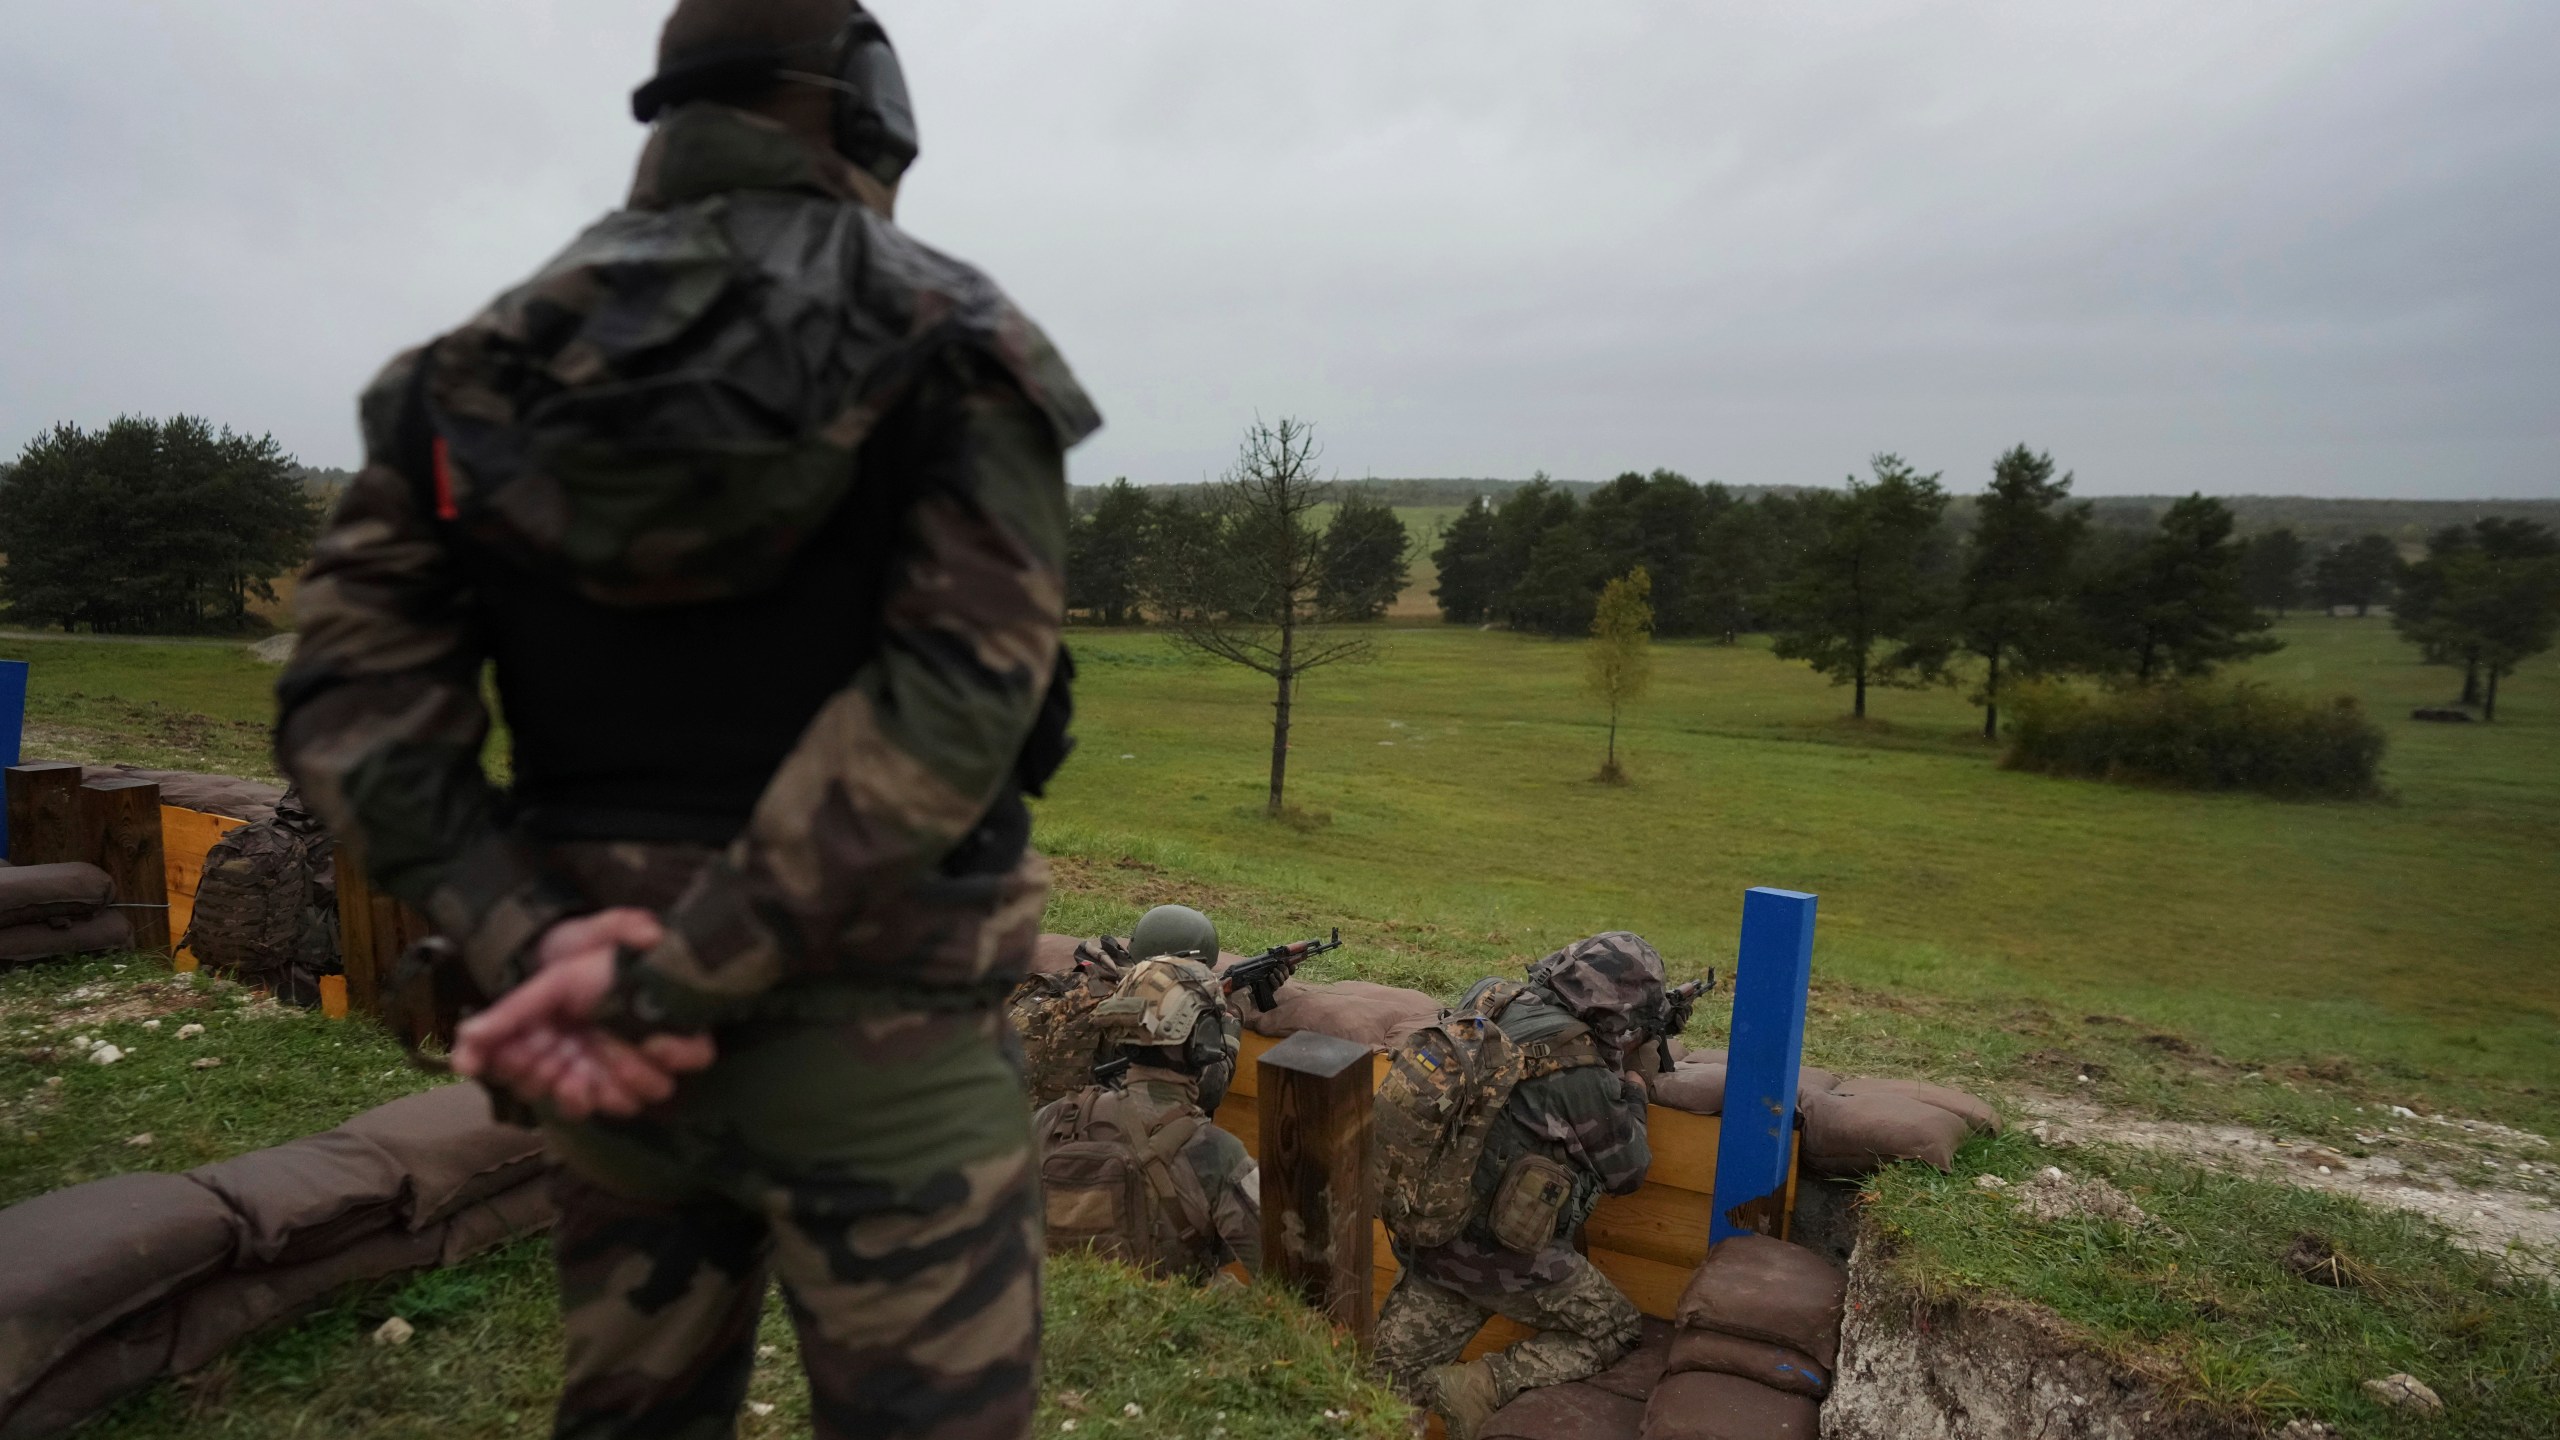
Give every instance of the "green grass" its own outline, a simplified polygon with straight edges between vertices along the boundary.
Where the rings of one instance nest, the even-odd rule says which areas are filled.
[[[313,1133],[433,1081],[405,1065],[398,1046],[377,1028],[277,1006],[227,982],[180,979],[138,955],[32,967],[0,975],[0,1205],[114,1173],[183,1169]],[[563,1350],[547,1244],[528,1239],[462,1266],[349,1290],[312,1315],[236,1349],[199,1373],[143,1391],[82,1432],[85,1437],[350,1437],[354,1440],[531,1436],[546,1433]],[[1206,1435],[1219,1425],[1235,1440],[1277,1440],[1317,1433],[1383,1438],[1401,1432],[1401,1407],[1358,1372],[1355,1356],[1306,1310],[1268,1290],[1207,1290],[1150,1282],[1102,1263],[1066,1261],[1049,1267],[1042,1433],[1077,1415],[1086,1433],[1135,1440]],[[807,1434],[807,1409],[790,1328],[777,1293],[767,1307],[751,1400],[772,1408],[741,1425],[748,1439]],[[370,1343],[372,1329],[395,1314],[417,1328],[413,1341],[394,1350]],[[74,1039],[115,1043],[126,1057],[103,1067],[83,1059]],[[203,1023],[204,1035],[179,1040],[177,1028]],[[190,1062],[209,1056],[225,1063],[199,1071]]]
[[[2199,1170],[2139,1152],[2076,1149],[2062,1156],[2015,1135],[1968,1144],[1951,1176],[1911,1164],[1886,1171],[1873,1183],[1871,1214],[1896,1244],[1896,1279],[1925,1298],[1960,1301],[2029,1299],[2052,1308],[2099,1347],[2170,1365],[2177,1387],[2219,1405],[2253,1408],[2274,1427],[2300,1415],[2360,1436],[2560,1437],[2560,1298],[2546,1283],[2501,1275],[2495,1263],[2451,1247],[2431,1224],[2401,1213],[2374,1211],[2331,1195]],[[2087,1219],[2035,1224],[2013,1214],[2014,1201],[1974,1185],[1977,1174],[2022,1181],[2055,1161],[2077,1174],[2101,1174],[2128,1192],[2150,1219],[2138,1228]],[[2436,1389],[2448,1410],[2426,1419],[2389,1411],[2360,1391],[2361,1382],[2409,1372]],[[2334,1289],[2299,1278],[2281,1263],[2300,1235],[2325,1239],[2360,1283]]]
[[[1227,906],[1241,941],[1342,922],[1350,944],[1328,971],[1402,977],[1438,992],[1603,927],[1642,931],[1684,972],[1730,966],[1743,889],[1768,883],[1821,894],[1816,977],[1841,1002],[1816,1021],[1808,1043],[1825,1060],[1891,1053],[1959,1078],[1975,1068],[2035,1079],[2027,1055],[2109,1043],[2078,1022],[2090,1014],[2130,1019],[2128,1040],[2164,1031],[2235,1068],[2206,1067],[2188,1101],[2209,1109],[2231,1072],[2328,1070],[2350,1098],[2455,1108],[2549,1131],[2560,1125],[2560,978],[2549,940],[2560,914],[2560,668],[2546,661],[2511,681],[2515,702],[2496,726],[2425,726],[2400,717],[2449,688],[2450,672],[2419,666],[2380,621],[2296,620],[2281,629],[2290,647],[2248,671],[2275,684],[2360,694],[2391,734],[2384,802],[2319,804],[2125,787],[1999,771],[1959,694],[1881,692],[1865,725],[1843,719],[1844,695],[1756,646],[1661,645],[1655,691],[1620,735],[1634,784],[1595,786],[1603,718],[1580,692],[1577,647],[1500,633],[1424,629],[1384,632],[1377,664],[1319,672],[1302,687],[1289,797],[1329,821],[1312,830],[1260,818],[1270,695],[1257,676],[1178,658],[1153,634],[1081,634],[1080,751],[1040,810],[1041,843],[1063,859],[1070,880],[1055,917],[1068,930],[1123,923],[1126,904],[1193,893]]]
[[[258,998],[234,983],[169,974],[162,961],[130,956],[29,967],[0,975],[0,1205],[108,1175],[138,1170],[181,1170],[329,1128],[362,1110],[423,1088],[431,1079],[407,1066],[397,1045],[372,1026],[329,1022],[312,1013]],[[113,1043],[124,1057],[109,1066],[91,1063],[74,1040]],[[176,1031],[193,1022],[205,1033],[181,1040]],[[194,1061],[220,1059],[218,1068],[197,1069]]]
[[[1378,663],[1320,672],[1303,687],[1289,789],[1301,823],[1277,826],[1260,815],[1270,696],[1261,679],[1184,656],[1150,632],[1080,632],[1079,752],[1039,810],[1039,839],[1060,867],[1050,929],[1118,932],[1143,905],[1178,899],[1209,907],[1236,949],[1343,927],[1348,945],[1313,972],[1400,981],[1441,993],[1604,927],[1641,930],[1686,974],[1730,965],[1743,888],[1768,883],[1821,893],[1809,1058],[1845,1070],[1933,1076],[1997,1096],[2047,1089],[2170,1116],[2230,1118],[2343,1143],[2361,1105],[2399,1103],[2560,1133],[2560,977],[2550,937],[2560,926],[2560,662],[2545,656],[2507,684],[2497,725],[2423,726],[2403,717],[2451,694],[2452,673],[2420,666],[2382,622],[2297,618],[2279,629],[2289,648],[2244,673],[2308,693],[2355,692],[2390,733],[2382,802],[2304,803],[2115,786],[2000,771],[1956,692],[1879,692],[1865,725],[1845,720],[1845,695],[1757,646],[1662,645],[1655,691],[1620,735],[1633,785],[1595,786],[1603,718],[1580,693],[1577,646],[1443,626],[1381,627]],[[2165,1349],[2204,1392],[2352,1419],[2349,1372],[2410,1356],[2467,1394],[2446,1434],[2535,1433],[2498,1375],[2534,1377],[2532,1345],[2554,1349],[2547,1293],[2499,1292],[2427,1227],[2308,1195],[2130,1157],[2103,1163],[2171,1225],[2156,1238],[2046,1237],[1994,1223],[1962,1181],[1891,1171],[1878,1198],[1924,1283],[2046,1300],[2105,1343]],[[438,1434],[521,1434],[551,1383],[547,1278],[513,1252],[434,1283],[493,1287],[407,1351],[378,1358],[355,1338],[392,1298],[359,1299],[243,1356],[215,1415],[339,1417],[303,1433]],[[36,660],[30,714],[109,759],[157,760],[176,749],[132,717],[207,718],[209,767],[261,771],[271,670],[230,649],[40,641],[14,647]],[[335,1084],[406,1085],[384,1057],[294,1095],[241,1093],[183,1107],[196,1074],[164,1077],[154,1107],[115,1108],[100,1074],[41,1111],[26,1071],[0,1071],[0,1126],[27,1123],[48,1137],[5,1177],[12,1196],[117,1166],[181,1162],[180,1151],[121,1151],[123,1129],[190,1152],[323,1127],[357,1106]],[[1192,1322],[1144,1306],[1245,1303],[1094,1282],[1095,1323],[1056,1326],[1052,1384],[1110,1399],[1112,1351],[1074,1371],[1075,1347]],[[2264,1266],[2298,1228],[2321,1228],[2406,1285],[2343,1301],[2277,1285]],[[459,1389],[486,1324],[503,1327],[506,1359],[480,1391]],[[1265,1396],[1229,1410],[1294,1434],[1304,1417]],[[2027,1165],[2036,1155],[2014,1139],[1967,1156],[1973,1167]],[[320,1022],[285,1021],[278,1046],[340,1044]],[[1255,1395],[1240,1368],[1200,1382],[1201,1393]],[[1196,1421],[1176,1383],[1143,1410]],[[1264,1348],[1246,1309],[1204,1315]],[[2211,1287],[2211,1313],[2169,1305],[2183,1287]],[[332,1056],[287,1047],[260,1066],[313,1065]],[[392,1366],[421,1392],[361,1379],[364,1366]],[[166,1408],[121,1432],[170,1434]],[[1117,1399],[1080,1424],[1114,1433]],[[785,1385],[764,1396],[789,1426]],[[2446,1348],[2478,1336],[2476,1361]]]

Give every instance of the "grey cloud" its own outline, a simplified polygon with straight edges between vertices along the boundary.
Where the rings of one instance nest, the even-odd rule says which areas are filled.
[[[1345,474],[1600,474],[1657,464],[1741,482],[1825,483],[1888,447],[1969,486],[2017,439],[2052,448],[2091,493],[2185,489],[2424,495],[2560,495],[2560,287],[2547,253],[2560,206],[2560,99],[2541,72],[2560,45],[2560,9],[2477,0],[2427,4],[1638,3],[1202,5],[1195,0],[881,0],[914,77],[927,144],[901,216],[921,236],[989,267],[1059,337],[1111,420],[1075,461],[1079,479],[1191,480],[1220,470],[1253,413],[1310,415]],[[596,0],[228,0],[220,6],[33,0],[0,13],[0,267],[0,449],[56,420],[188,408],[277,435],[315,464],[352,459],[351,392],[384,356],[462,317],[616,199],[638,140],[621,98],[647,67],[657,8]]]

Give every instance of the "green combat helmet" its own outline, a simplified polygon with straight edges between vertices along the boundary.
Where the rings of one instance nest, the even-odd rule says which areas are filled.
[[[1162,956],[1133,965],[1113,996],[1092,1012],[1096,1028],[1138,1063],[1159,1064],[1198,1076],[1202,1111],[1215,1111],[1232,1079],[1240,1044],[1241,1026],[1223,1001],[1214,972],[1198,961]],[[1196,912],[1183,911],[1206,926],[1208,922]]]
[[[1214,964],[1221,950],[1217,926],[1202,912],[1183,905],[1159,905],[1142,916],[1129,936],[1128,953],[1142,960],[1171,955],[1194,955],[1204,964]]]

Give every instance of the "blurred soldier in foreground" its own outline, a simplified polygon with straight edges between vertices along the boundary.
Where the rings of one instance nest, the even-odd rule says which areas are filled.
[[[1527,983],[1498,979],[1479,981],[1452,1014],[1487,1017],[1508,1041],[1488,1048],[1502,1053],[1491,1120],[1453,1221],[1454,1239],[1422,1245],[1397,1232],[1393,1201],[1385,1207],[1402,1270],[1377,1319],[1374,1358],[1391,1383],[1416,1403],[1440,1411],[1454,1440],[1469,1440],[1491,1414],[1524,1390],[1586,1378],[1613,1363],[1638,1337],[1637,1307],[1572,1246],[1601,1193],[1624,1194],[1639,1188],[1650,1165],[1644,1088],[1623,1072],[1626,1054],[1663,1028],[1665,969],[1653,947],[1629,932],[1611,932],[1577,942],[1532,966]],[[1453,1364],[1489,1315],[1498,1313],[1538,1332],[1506,1349],[1465,1364]],[[1396,1131],[1382,1115],[1382,1143],[1393,1144]],[[1390,1105],[1397,1082],[1392,1072],[1380,1104]]]
[[[1113,995],[1136,961],[1168,955],[1192,957],[1214,966],[1221,950],[1216,926],[1201,912],[1182,905],[1162,905],[1145,912],[1126,940],[1107,935],[1085,940],[1076,947],[1072,966],[1062,973],[1029,975],[1015,989],[1007,1004],[1008,1015],[1024,1046],[1026,1084],[1034,1106],[1044,1105],[1093,1084],[1095,1067],[1115,1059],[1117,1044],[1094,1022],[1094,1010]]]
[[[1126,1070],[1048,1105],[1033,1120],[1040,1146],[1049,1249],[1089,1249],[1163,1273],[1205,1278],[1225,1267],[1241,1266],[1240,1281],[1260,1266],[1258,1169],[1240,1141],[1210,1120],[1233,1075],[1241,1030],[1207,964],[1167,955],[1136,962],[1112,995],[1094,1010],[1094,1022]]]
[[[1058,354],[987,278],[905,236],[889,217],[917,139],[895,53],[853,0],[680,0],[634,112],[654,124],[628,203],[465,326],[391,362],[361,402],[367,452],[297,596],[301,650],[280,684],[279,759],[378,884],[426,913],[484,1008],[458,1035],[454,1065],[530,1102],[565,1162],[556,1242],[569,1350],[555,1436],[726,1436],[747,1386],[768,1273],[788,1291],[820,1436],[1020,1437],[1029,1423],[1039,1340],[1038,1220],[1029,1117],[999,1004],[1025,966],[1048,883],[1023,806],[1064,756],[1062,452],[1099,423]],[[487,664],[511,729],[514,789],[500,795],[481,772]]]

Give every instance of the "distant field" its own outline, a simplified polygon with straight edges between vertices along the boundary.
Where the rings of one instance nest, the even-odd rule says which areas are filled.
[[[1815,1052],[1952,1073],[2065,1085],[2093,1058],[2133,1098],[2208,1110],[2242,1103],[2226,1082],[2151,1065],[2133,1038],[2159,1029],[2250,1065],[2321,1067],[2355,1097],[2409,1099],[2560,1129],[2560,963],[2560,665],[2547,656],[2508,684],[2497,725],[2428,726],[2405,719],[2412,705],[2448,698],[2452,673],[2418,665],[2381,620],[2298,618],[2280,627],[2289,647],[2251,672],[2283,686],[2362,695],[2391,732],[2386,804],[2308,804],[2151,791],[1999,772],[1958,693],[1881,692],[1865,727],[1845,720],[1845,695],[1756,645],[1663,644],[1656,689],[1621,735],[1635,784],[1619,791],[1587,784],[1602,749],[1601,715],[1580,695],[1575,645],[1437,624],[1381,629],[1377,664],[1320,672],[1303,686],[1290,798],[1328,821],[1303,832],[1259,818],[1270,696],[1260,679],[1183,656],[1155,633],[1078,631],[1080,750],[1040,809],[1041,842],[1062,858],[1056,924],[1084,931],[1127,923],[1127,905],[1184,894],[1224,907],[1245,940],[1342,924],[1350,943],[1332,968],[1408,978],[1438,991],[1598,928],[1638,928],[1687,969],[1729,965],[1742,889],[1772,883],[1823,895],[1817,976],[1842,990],[1814,1025]],[[273,671],[234,648],[41,639],[0,644],[34,661],[29,752],[265,773]],[[2309,1104],[2264,1086],[2248,1106]],[[2083,1025],[2091,1013],[2139,1020],[2137,1027]]]
[[[1772,883],[1822,894],[1817,974],[1919,1006],[1901,1021],[1890,1004],[1847,1006],[1814,1048],[1878,1045],[1894,1058],[2036,1076],[2040,1061],[2065,1084],[2112,1027],[2076,1027],[2087,1012],[2124,1016],[2250,1062],[2309,1064],[2349,1055],[2362,1092],[2421,1091],[2550,1126],[2560,1118],[2560,976],[2552,938],[2560,920],[2560,668],[2546,659],[2515,680],[2497,726],[2425,726],[2405,719],[2411,705],[2447,698],[2451,672],[2420,666],[2380,620],[2287,622],[2288,648],[2252,671],[2272,683],[2363,696],[2391,733],[2388,804],[2306,804],[2152,791],[1999,772],[1958,694],[1882,692],[1865,727],[1845,720],[1845,695],[1759,646],[1662,645],[1656,691],[1621,735],[1636,784],[1618,791],[1586,783],[1601,757],[1602,717],[1580,694],[1574,645],[1437,626],[1385,633],[1376,665],[1318,673],[1302,689],[1290,797],[1330,822],[1303,833],[1258,818],[1270,694],[1253,676],[1187,661],[1147,633],[1080,634],[1082,750],[1040,812],[1044,840],[1077,864],[1076,882],[1117,901],[1199,893],[1252,911],[1256,932],[1344,923],[1363,972],[1409,975],[1435,990],[1603,927],[1638,928],[1687,969],[1729,964],[1743,888]],[[1111,909],[1061,903],[1084,930],[1120,919]]]

